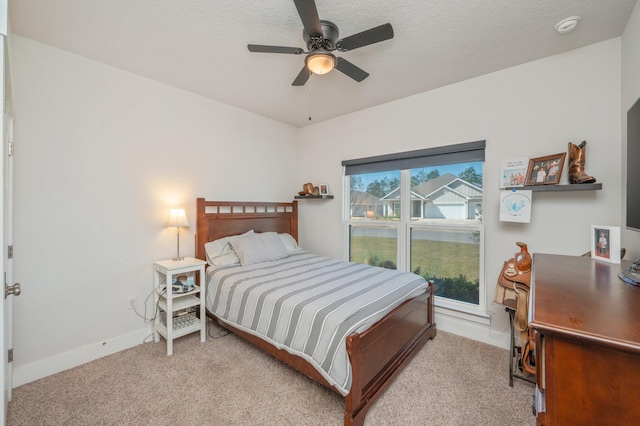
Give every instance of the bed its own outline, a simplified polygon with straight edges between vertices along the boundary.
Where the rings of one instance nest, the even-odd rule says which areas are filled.
[[[232,277],[241,276],[240,283],[254,278],[252,274],[259,270],[267,270],[269,274],[281,274],[280,266],[284,265],[293,271],[290,275],[303,278],[304,274],[293,268],[314,269],[321,271],[311,280],[323,276],[325,264],[335,262],[304,251],[290,253],[286,258],[270,259],[264,263],[255,262],[246,266],[243,258],[242,266],[220,264],[214,268],[208,268],[207,281],[218,280],[215,289],[208,289],[207,316],[231,331],[324,386],[345,397],[344,425],[363,425],[367,411],[409,361],[424,345],[426,341],[436,336],[436,326],[433,320],[433,282],[422,282],[420,288],[405,292],[408,299],[401,302],[389,312],[383,312],[376,317],[370,316],[373,324],[343,325],[342,330],[349,330],[339,345],[346,353],[348,381],[334,380],[333,376],[317,368],[320,363],[304,353],[299,353],[275,340],[247,328],[242,321],[236,322],[223,314],[219,306],[229,306],[240,303],[224,297],[221,289]],[[233,236],[237,254],[242,256],[240,243],[255,239],[241,236],[256,233],[265,238],[276,235],[293,237],[293,245],[298,239],[298,215],[297,200],[289,203],[208,201],[203,198],[197,198],[196,257],[207,261],[207,248],[211,256],[211,246],[223,242],[223,238]],[[380,276],[398,272],[342,262],[344,268],[356,268],[353,273],[369,276]],[[405,279],[401,285],[413,281],[408,273],[400,274],[392,279]],[[252,297],[245,294],[240,300],[244,303]],[[231,288],[238,290],[243,284],[232,284]],[[331,275],[327,272],[325,282],[332,281]],[[305,262],[312,262],[319,267],[309,267]],[[309,282],[301,278],[296,281],[304,283]],[[335,359],[341,359],[342,355],[333,355]],[[309,330],[319,330],[317,326]]]

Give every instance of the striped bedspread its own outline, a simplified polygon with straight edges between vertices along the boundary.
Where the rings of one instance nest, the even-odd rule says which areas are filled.
[[[351,384],[351,372],[345,342],[346,336],[354,332],[362,332],[403,302],[424,292],[428,283],[418,275],[327,258],[305,252],[301,252],[280,260],[245,266],[234,266],[209,269],[207,275],[206,303],[207,309],[222,320],[263,339],[275,346],[305,359],[344,395],[348,394]]]

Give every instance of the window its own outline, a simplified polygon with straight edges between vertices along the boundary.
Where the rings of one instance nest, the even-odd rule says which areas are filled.
[[[483,274],[483,237],[482,214],[484,149],[485,141],[470,143],[347,161],[343,162],[350,201],[345,208],[347,237],[345,242],[350,261],[414,272],[436,282],[436,305],[464,311],[484,310],[486,304]]]

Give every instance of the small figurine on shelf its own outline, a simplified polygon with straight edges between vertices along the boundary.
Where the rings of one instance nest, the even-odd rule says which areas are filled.
[[[320,195],[319,189],[318,186],[313,186],[313,184],[311,183],[305,183],[303,186],[303,190],[298,193],[299,196],[316,196]]]

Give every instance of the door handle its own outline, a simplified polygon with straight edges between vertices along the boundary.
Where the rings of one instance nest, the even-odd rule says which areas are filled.
[[[16,283],[12,286],[10,286],[5,283],[5,299],[10,295],[19,296],[21,293],[21,287],[19,283]]]

